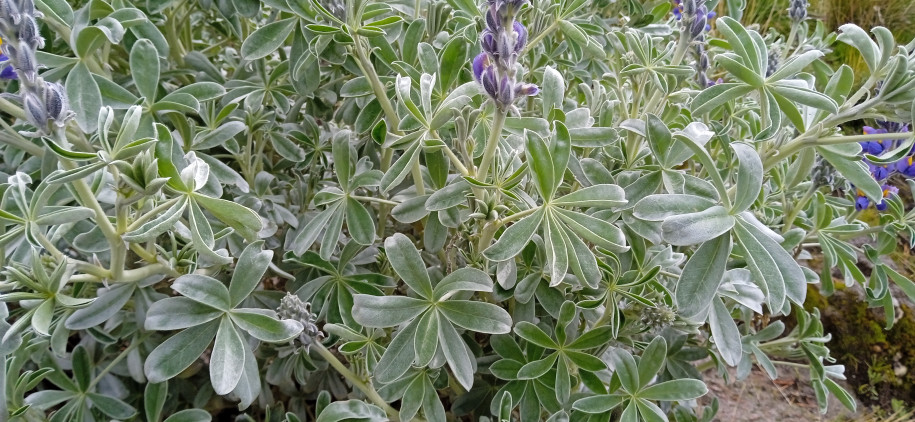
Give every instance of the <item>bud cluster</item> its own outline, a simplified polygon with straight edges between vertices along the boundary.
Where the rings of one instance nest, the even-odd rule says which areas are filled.
[[[709,80],[707,73],[710,65],[707,51],[706,51],[704,43],[697,43],[695,47],[695,53],[697,58],[695,63],[697,78],[697,83],[703,88],[714,85],[715,83]]]
[[[773,75],[777,70],[780,65],[780,51],[775,48],[771,48],[768,54],[767,61],[766,77],[768,78]]]
[[[676,19],[680,22],[681,30],[681,34],[687,36],[692,40],[704,41],[704,33],[711,29],[710,20],[716,16],[716,12],[710,12],[707,7],[704,0],[673,0],[674,5],[673,9],[673,13]]]
[[[474,78],[480,83],[499,109],[507,111],[519,97],[536,95],[540,91],[536,85],[516,82],[516,66],[518,56],[526,44],[528,37],[527,29],[519,22],[515,20],[515,16],[526,0],[489,0],[489,7],[486,13],[486,27],[482,32],[480,41],[483,52],[476,56],[472,63]]]
[[[693,48],[696,59],[694,64],[696,72],[696,81],[701,88],[712,86],[717,83],[709,80],[707,73],[710,66],[710,62],[705,44],[705,33],[711,29],[710,20],[716,16],[716,12],[709,12],[703,0],[673,0],[673,14],[680,23],[681,29],[681,37],[687,37],[690,42],[695,42]]]
[[[830,187],[834,185],[836,172],[834,167],[825,159],[819,156],[818,156],[811,172],[811,179],[813,184],[818,187],[822,186],[826,186]]]
[[[33,0],[0,0],[0,39],[2,39],[0,61],[5,60],[9,62],[9,66],[0,71],[0,78],[18,78],[20,82],[20,93],[18,97],[21,102],[27,118],[38,130],[39,134],[47,134],[52,132],[52,123],[62,128],[73,115],[68,102],[64,87],[58,83],[46,82],[39,76],[36,51],[44,46],[44,41],[39,32],[36,19],[42,16],[35,8]]]
[[[311,312],[310,303],[304,302],[297,296],[288,292],[281,301],[280,306],[277,311],[278,316],[282,319],[291,319],[299,322],[304,326],[304,330],[297,338],[303,347],[307,350],[310,345],[323,340],[324,334],[320,330],[315,323],[317,316]]]
[[[807,18],[807,11],[809,4],[808,0],[790,0],[789,5],[788,13],[791,20],[796,23],[803,21]]]

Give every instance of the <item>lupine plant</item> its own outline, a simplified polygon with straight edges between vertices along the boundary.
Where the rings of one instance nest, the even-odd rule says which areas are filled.
[[[806,371],[823,412],[831,395],[853,410],[855,400],[840,384],[845,369],[830,353],[818,310],[803,307],[809,288],[829,294],[842,282],[894,321],[894,294],[915,299],[915,284],[883,259],[915,241],[915,210],[903,199],[914,187],[915,43],[897,44],[889,30],[845,24],[834,32],[808,18],[806,1],[790,1],[790,34],[760,33],[741,21],[741,2],[557,0],[199,0],[0,0],[3,95],[0,99],[0,336],[2,416],[18,420],[234,420],[711,421],[718,407],[704,377],[745,378],[756,366],[774,379],[789,371]],[[837,42],[853,47],[868,67],[862,73],[828,59]]]

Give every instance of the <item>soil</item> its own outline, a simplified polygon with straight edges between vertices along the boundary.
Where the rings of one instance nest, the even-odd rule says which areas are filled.
[[[847,410],[838,400],[831,396],[828,405],[828,411],[825,415],[820,413],[813,390],[810,386],[808,376],[802,372],[795,371],[790,368],[780,367],[778,379],[772,380],[758,368],[754,368],[750,376],[743,380],[737,382],[735,373],[731,372],[731,384],[727,384],[725,380],[714,370],[705,373],[705,381],[710,391],[703,404],[708,404],[713,396],[719,399],[719,412],[714,420],[721,422],[736,422],[831,421],[859,420],[862,415],[862,405],[858,404],[859,412],[855,414]],[[847,385],[842,385],[847,389],[852,389]]]

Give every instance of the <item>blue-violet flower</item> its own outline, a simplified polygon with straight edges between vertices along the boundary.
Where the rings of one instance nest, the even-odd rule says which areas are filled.
[[[489,9],[486,14],[486,27],[481,34],[480,41],[483,52],[474,58],[472,68],[474,77],[498,107],[503,110],[509,109],[518,98],[538,94],[539,88],[535,85],[516,81],[516,70],[517,58],[527,42],[528,32],[526,28],[513,18],[527,0],[489,0]]]

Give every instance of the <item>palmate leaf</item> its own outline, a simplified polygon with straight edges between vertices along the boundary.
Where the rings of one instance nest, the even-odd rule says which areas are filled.
[[[595,287],[600,278],[600,273],[594,256],[582,239],[615,252],[623,252],[628,250],[621,230],[614,225],[582,213],[566,210],[561,207],[602,208],[618,207],[627,204],[624,191],[618,186],[610,184],[597,184],[568,194],[557,199],[552,199],[562,181],[571,151],[569,132],[562,123],[556,121],[556,132],[549,146],[538,134],[526,131],[526,154],[531,175],[539,192],[544,200],[543,204],[507,228],[493,245],[482,252],[486,258],[498,262],[514,259],[538,231],[542,233],[550,276],[551,285],[562,283],[569,268],[585,284]]]
[[[471,389],[475,367],[475,358],[456,330],[455,326],[472,331],[491,334],[503,334],[509,332],[512,322],[510,315],[499,306],[487,303],[465,300],[455,300],[450,298],[454,292],[465,291],[491,292],[494,284],[487,274],[477,269],[465,268],[453,272],[447,276],[433,289],[424,262],[412,242],[403,234],[396,234],[385,241],[387,255],[394,269],[411,289],[424,299],[420,299],[404,296],[374,296],[363,294],[354,294],[353,315],[355,321],[367,327],[384,328],[406,324],[388,346],[378,364],[379,369],[375,375],[380,382],[389,383],[398,379],[414,364],[421,367],[428,365],[437,350],[441,350],[457,380],[467,389]],[[438,342],[429,342],[436,337]]]

